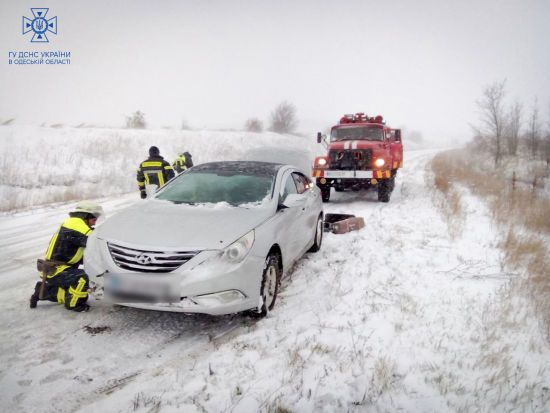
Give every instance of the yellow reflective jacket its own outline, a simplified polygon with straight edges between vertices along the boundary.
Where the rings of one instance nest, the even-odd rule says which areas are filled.
[[[54,234],[49,243],[45,256],[47,260],[62,262],[63,264],[58,265],[54,274],[48,277],[53,277],[70,267],[77,267],[82,262],[84,249],[86,245],[88,235],[92,232],[92,228],[88,226],[83,218],[79,217],[69,217],[63,222],[58,231]]]
[[[173,178],[175,175],[174,171],[171,165],[160,156],[156,157],[151,157],[141,163],[137,171],[137,180],[139,189],[141,190],[145,188],[145,184],[152,184],[161,187],[169,180]]]
[[[185,155],[181,154],[180,153],[172,165],[174,170],[178,173],[180,173],[187,169],[186,160],[186,159]]]

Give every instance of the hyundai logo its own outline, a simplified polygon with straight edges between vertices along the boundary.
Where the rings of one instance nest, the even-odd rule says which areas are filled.
[[[136,257],[136,260],[139,264],[144,265],[148,265],[152,263],[153,261],[153,260],[152,256],[145,254],[140,254],[140,255]]]

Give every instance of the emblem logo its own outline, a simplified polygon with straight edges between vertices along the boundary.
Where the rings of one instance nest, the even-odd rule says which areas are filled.
[[[30,8],[33,15],[33,20],[23,16],[23,35],[31,31],[34,33],[31,42],[49,42],[47,36],[47,32],[57,34],[57,16],[46,20],[46,18],[49,8]]]
[[[144,265],[148,265],[152,263],[153,262],[153,258],[149,255],[145,254],[140,254],[140,255],[136,257],[136,260],[139,264]]]

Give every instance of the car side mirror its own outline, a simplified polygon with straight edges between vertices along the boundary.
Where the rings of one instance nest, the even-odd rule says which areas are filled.
[[[401,131],[400,129],[396,129],[395,132],[395,139],[397,142],[401,142]]]
[[[282,204],[282,206],[287,208],[298,207],[305,205],[306,201],[306,196],[303,194],[289,194],[285,199]]]
[[[319,133],[318,131],[317,136],[317,143],[321,143],[323,137],[320,131]]]

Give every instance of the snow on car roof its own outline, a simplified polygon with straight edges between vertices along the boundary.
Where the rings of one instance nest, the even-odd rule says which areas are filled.
[[[262,175],[274,176],[278,172],[280,168],[284,166],[283,164],[266,162],[250,161],[224,161],[222,162],[212,162],[194,166],[191,171],[197,172],[202,171],[216,171],[251,174],[263,176]]]

